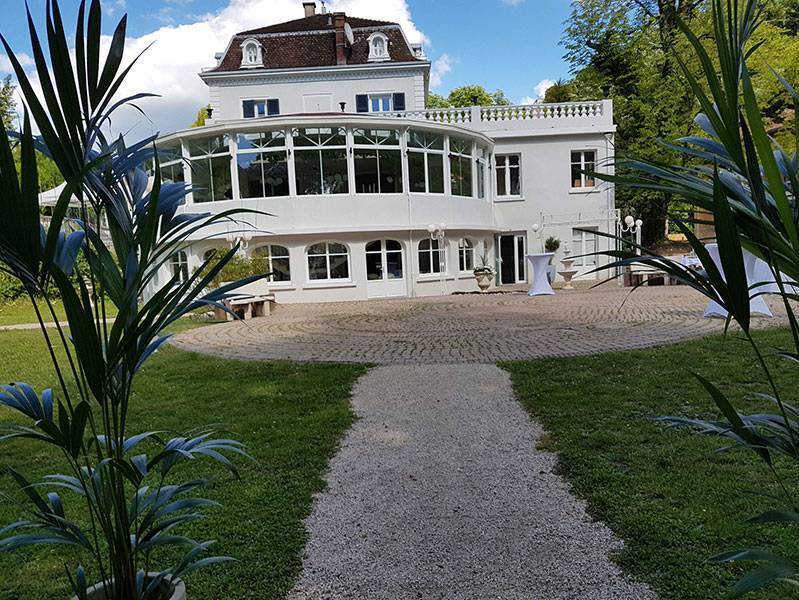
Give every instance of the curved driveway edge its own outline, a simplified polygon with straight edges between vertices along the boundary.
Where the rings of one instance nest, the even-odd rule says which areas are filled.
[[[303,574],[290,600],[333,598],[406,599],[642,599],[654,597],[647,587],[626,579],[607,554],[623,546],[605,526],[588,518],[583,503],[571,495],[566,484],[554,471],[556,455],[535,449],[541,430],[514,399],[508,373],[490,365],[381,366],[367,373],[356,386],[352,402],[359,419],[351,429],[327,476],[328,489],[317,498],[307,524],[309,536],[303,563]]]
[[[653,346],[722,332],[723,320],[702,318],[705,298],[686,286],[643,287],[630,295],[629,288],[606,286],[591,290],[560,291],[554,296],[529,298],[525,293],[447,296],[443,297],[320,304],[279,305],[273,314],[267,317],[193,329],[175,336],[172,343],[184,349],[239,360],[273,360],[352,362],[379,364],[486,363],[557,356],[570,356]]]

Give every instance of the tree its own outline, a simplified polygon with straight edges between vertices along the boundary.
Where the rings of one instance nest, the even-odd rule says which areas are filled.
[[[16,115],[16,104],[14,98],[15,87],[11,80],[10,74],[0,84],[0,120],[7,129],[13,129],[13,121]]]
[[[191,128],[201,127],[204,126],[206,121],[209,117],[209,107],[206,106],[199,109],[195,121],[191,124]]]
[[[569,82],[567,82],[562,79],[558,79],[555,84],[546,89],[544,96],[544,101],[550,103],[568,102],[572,100],[573,91],[572,86]]]
[[[494,92],[488,92],[482,85],[468,85],[456,88],[451,91],[447,98],[449,106],[459,107],[478,106],[508,105],[511,104],[501,89]]]
[[[448,108],[451,106],[448,100],[442,95],[431,92],[427,96],[426,107],[429,108]]]

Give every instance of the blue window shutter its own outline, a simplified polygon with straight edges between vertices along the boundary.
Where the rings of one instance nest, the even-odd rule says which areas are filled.
[[[405,98],[405,93],[393,93],[393,111],[406,111]]]
[[[280,113],[279,106],[279,99],[267,99],[267,115],[270,116],[277,115]]]
[[[243,103],[243,114],[244,118],[255,118],[255,101],[251,100],[244,100]]]
[[[368,100],[368,96],[364,94],[356,95],[356,112],[362,113],[369,112]]]

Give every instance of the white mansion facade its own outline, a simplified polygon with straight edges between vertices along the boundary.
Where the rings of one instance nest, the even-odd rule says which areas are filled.
[[[213,67],[199,74],[210,90],[211,116],[203,126],[161,137],[163,178],[193,184],[194,190],[181,210],[211,212],[246,206],[273,216],[247,217],[247,224],[222,226],[198,239],[172,259],[172,273],[163,273],[162,284],[174,273],[186,274],[201,264],[208,251],[241,241],[247,255],[267,257],[272,274],[269,288],[277,302],[331,301],[398,296],[418,296],[478,290],[471,271],[484,258],[497,269],[496,286],[528,282],[525,253],[542,251],[543,239],[554,235],[576,255],[604,249],[605,239],[577,228],[615,233],[617,219],[612,188],[583,174],[584,169],[601,168],[613,157],[612,101],[439,109],[425,109],[431,67],[420,46],[410,45],[398,24],[350,17],[342,13],[316,13],[314,2],[305,2],[305,18],[236,34]],[[589,271],[597,259],[584,258],[576,266]]]

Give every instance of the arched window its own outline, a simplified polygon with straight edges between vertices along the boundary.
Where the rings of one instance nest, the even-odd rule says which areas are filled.
[[[247,39],[241,44],[242,52],[242,58],[241,67],[256,67],[263,66],[262,51],[261,45],[254,39]]]
[[[252,252],[252,257],[256,259],[261,259],[265,261],[265,266],[266,270],[269,274],[268,280],[272,282],[288,282],[291,280],[290,275],[290,265],[289,252],[288,248],[278,245],[267,245],[256,248]]]
[[[188,262],[187,253],[181,250],[177,252],[170,257],[170,268],[172,277],[176,277],[180,281],[186,281],[189,277]]]
[[[336,280],[349,279],[349,258],[347,245],[335,242],[322,242],[309,246],[306,251],[308,264],[308,272],[309,280]]]
[[[474,267],[474,246],[472,241],[466,237],[459,240],[458,248],[459,256],[459,270],[462,272],[472,271]]]
[[[428,274],[436,274],[440,273],[444,270],[445,260],[444,248],[439,246],[439,239],[422,239],[418,245],[419,273],[423,275]]]
[[[390,59],[388,47],[389,47],[388,39],[383,33],[377,32],[371,35],[368,39],[369,47],[369,54],[368,61],[382,61]]]

